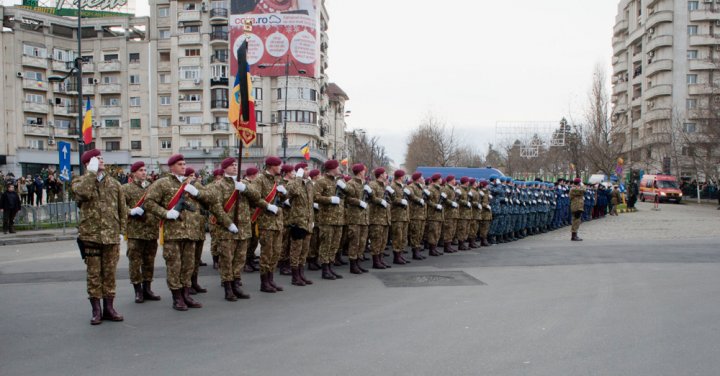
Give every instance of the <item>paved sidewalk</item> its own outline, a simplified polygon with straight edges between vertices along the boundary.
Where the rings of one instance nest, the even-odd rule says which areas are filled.
[[[31,230],[19,231],[14,234],[0,234],[0,246],[6,246],[22,244],[52,242],[56,241],[73,240],[77,237],[77,228],[73,227],[69,227],[64,230],[62,228],[58,229]]]

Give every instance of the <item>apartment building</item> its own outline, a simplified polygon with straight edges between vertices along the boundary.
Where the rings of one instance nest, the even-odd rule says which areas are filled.
[[[717,123],[709,120],[720,96],[720,8],[720,0],[623,0],[619,4],[613,32],[612,123],[617,134],[615,141],[622,144],[626,162],[634,168],[683,175],[688,173],[689,156],[694,155],[704,133]],[[707,153],[713,153],[711,146],[705,145]]]

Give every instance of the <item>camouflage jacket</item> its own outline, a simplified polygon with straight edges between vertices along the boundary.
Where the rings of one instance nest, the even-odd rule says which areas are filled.
[[[89,172],[84,175],[74,179],[71,185],[75,195],[75,199],[80,210],[80,222],[78,228],[79,237],[81,241],[103,244],[120,244],[120,234],[125,233],[128,212],[121,184],[115,179],[106,174],[102,181],[98,181],[96,174]]]
[[[274,186],[277,182],[280,186],[280,178],[265,171],[256,178],[251,184],[247,192],[250,199],[250,203],[256,208],[260,208],[260,213],[256,221],[259,229],[281,231],[284,225],[282,203],[286,198],[280,192],[276,192],[275,198],[268,203],[264,200],[272,190]],[[274,214],[266,209],[269,204],[273,204],[278,206],[278,213]]]
[[[370,198],[371,203],[369,203],[369,225],[390,225],[390,206],[391,204],[389,195],[385,190],[385,183],[377,180],[368,183],[373,192]],[[386,207],[382,206],[381,203],[384,198],[388,206]]]
[[[444,201],[445,210],[444,211],[444,219],[459,219],[459,208],[453,206],[452,204],[454,201],[457,205],[457,200],[456,196],[455,188],[449,184],[445,184],[442,188],[442,193],[445,193],[447,197]]]
[[[486,188],[484,188],[479,191],[481,198],[482,209],[481,216],[481,220],[493,220],[493,215],[492,208],[490,202],[490,191]]]
[[[407,186],[411,190],[411,194],[408,199],[410,207],[409,215],[411,220],[426,220],[427,205],[425,201],[427,200],[423,190],[426,190],[425,186],[418,183],[412,183]]]
[[[349,225],[368,225],[368,213],[371,206],[366,197],[367,193],[364,189],[364,181],[356,177],[347,183],[347,186],[345,200],[345,222]],[[360,201],[365,201],[368,205],[364,210],[360,205]]]
[[[460,195],[456,198],[459,206],[459,218],[467,220],[472,219],[472,204],[468,195],[469,189],[467,186],[458,186],[457,189],[459,189]]]
[[[216,201],[214,190],[209,190],[205,187],[203,187],[199,181],[195,181],[192,185],[202,192],[196,198],[189,194],[186,195],[186,199],[195,211],[187,211],[186,217],[188,232],[188,238],[195,241],[204,240],[205,238],[205,230],[207,222],[206,212]]]
[[[471,186],[468,190],[468,199],[471,203],[472,207],[472,220],[481,220],[482,207],[481,202],[482,198],[479,193],[479,189]]]
[[[394,191],[395,192],[391,194],[392,200],[391,218],[392,222],[408,222],[409,218],[409,210],[410,200],[406,198],[407,194],[403,191],[406,189],[410,190],[407,187],[396,180],[389,184]],[[406,200],[407,204],[405,205],[402,204],[402,200]]]
[[[130,216],[130,212],[146,193],[149,191],[150,183],[146,181],[142,182],[134,182],[123,185],[122,188],[128,213],[127,229],[126,234],[128,239],[132,239],[153,240],[158,239],[159,222],[159,218],[149,213],[145,213],[141,216]],[[145,202],[141,206],[145,211]]]
[[[191,217],[192,213],[188,210],[181,210],[178,219],[174,220],[166,220],[167,208],[172,198],[180,188],[182,184],[176,175],[169,175],[158,180],[150,186],[146,199],[145,204],[146,211],[160,218],[164,224],[164,241],[181,240],[196,240],[190,232],[198,230],[192,226],[198,226],[197,221]],[[198,199],[203,202],[210,202],[213,200],[212,193],[204,189],[198,188],[199,192]],[[198,203],[191,202],[190,195],[185,192],[182,195],[186,203],[191,204],[198,213],[200,209]]]
[[[429,221],[444,221],[443,208],[443,200],[441,196],[442,187],[437,184],[432,184],[429,188],[430,194],[427,199],[427,214],[426,219]],[[437,209],[437,205],[442,205],[440,210]]]
[[[313,206],[314,188],[312,183],[301,178],[295,178],[287,184],[288,196],[290,203],[290,207],[287,211],[285,221],[286,225],[293,225],[301,228],[311,233],[314,226],[314,211]]]
[[[316,218],[319,225],[344,225],[344,210],[343,197],[345,193],[339,193],[340,189],[336,185],[337,180],[333,177],[327,174],[317,180],[315,188],[314,202],[318,203],[319,207],[319,211]],[[332,204],[330,198],[334,196],[340,197],[340,204]]]
[[[618,205],[622,200],[621,194],[619,190],[613,190],[611,194],[611,204],[614,205]]]
[[[580,211],[580,212],[584,211],[584,196],[586,191],[585,187],[575,186],[570,189],[570,197],[571,203],[570,205],[571,209],[571,213]]]
[[[213,234],[217,239],[226,240],[244,240],[252,237],[251,220],[252,213],[250,209],[249,198],[250,193],[248,189],[238,195],[236,202],[226,214],[224,209],[225,205],[236,190],[235,187],[235,179],[231,177],[226,176],[222,179],[214,182],[208,185],[209,189],[214,191],[215,200],[211,208],[216,224]],[[234,234],[227,229],[233,222],[238,229],[238,233]],[[249,188],[250,182],[243,178],[242,182]]]

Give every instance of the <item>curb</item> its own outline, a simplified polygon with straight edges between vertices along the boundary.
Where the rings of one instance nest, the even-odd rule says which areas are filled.
[[[0,246],[6,246],[26,244],[39,243],[74,240],[76,239],[77,235],[54,235],[50,236],[42,236],[30,238],[14,238],[0,239]]]

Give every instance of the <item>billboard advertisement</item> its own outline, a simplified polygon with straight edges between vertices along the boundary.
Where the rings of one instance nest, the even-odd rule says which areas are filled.
[[[319,75],[320,50],[319,31],[320,15],[319,0],[232,0],[231,6],[229,42],[231,50],[231,75],[235,75],[237,71],[237,51],[242,42],[242,38],[249,38],[249,45],[247,56],[252,75],[261,76],[285,76],[285,65],[289,60],[289,75],[299,75],[299,71],[305,71],[304,76],[315,77]],[[248,19],[252,21],[252,32],[246,36],[243,30],[244,22]]]

